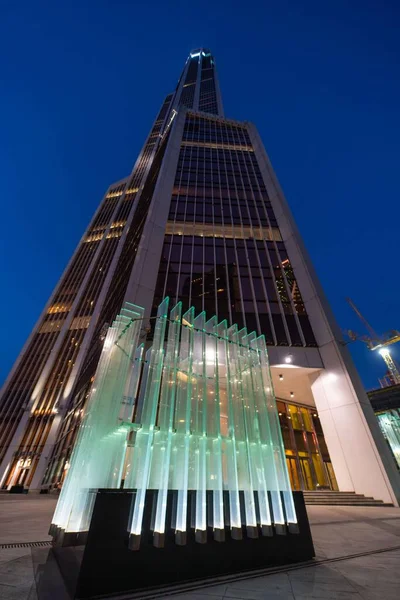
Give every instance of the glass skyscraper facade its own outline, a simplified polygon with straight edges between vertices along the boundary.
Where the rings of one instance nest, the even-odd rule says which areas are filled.
[[[65,475],[78,428],[88,398],[107,329],[126,301],[145,307],[141,340],[151,342],[157,308],[167,295],[173,305],[181,300],[183,313],[190,307],[252,331],[265,335],[283,433],[291,483],[296,490],[323,487],[350,489],[350,480],[359,491],[368,484],[363,481],[356,485],[350,473],[359,469],[343,461],[343,449],[338,448],[336,431],[331,422],[343,419],[335,409],[339,397],[347,398],[345,405],[356,404],[368,411],[360,397],[359,382],[354,383],[334,323],[258,134],[253,124],[231,120],[224,116],[214,57],[203,47],[190,53],[174,93],[167,95],[130,176],[111,185],[3,388],[1,399],[0,478],[2,488],[18,484],[35,489],[59,486]],[[364,436],[368,457],[373,450]],[[337,467],[342,475],[336,480]]]
[[[183,301],[184,306],[194,305],[196,309],[214,313],[221,319],[264,333],[269,344],[287,346],[315,346],[316,344],[295,278],[254,152],[247,125],[189,112],[186,116],[168,217],[155,298],[155,306],[166,295]]]

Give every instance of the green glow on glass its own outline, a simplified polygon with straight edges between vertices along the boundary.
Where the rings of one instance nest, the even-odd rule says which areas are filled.
[[[158,308],[153,344],[151,350],[148,374],[146,384],[146,389],[142,411],[142,428],[137,432],[135,445],[134,466],[131,473],[131,477],[125,480],[125,487],[134,487],[137,491],[130,532],[139,535],[141,530],[145,499],[152,463],[152,451],[155,433],[154,429],[156,417],[159,391],[160,389],[164,355],[164,341],[169,298],[166,298]]]
[[[106,337],[88,402],[71,459],[69,471],[62,489],[53,519],[53,523],[67,531],[83,531],[88,529],[94,496],[90,491],[98,487],[119,488],[126,449],[126,431],[121,431],[119,435],[113,435],[119,432],[123,417],[126,413],[125,397],[124,392],[132,375],[133,358],[136,354],[143,315],[143,309],[138,307],[128,307],[123,309],[109,330]]]
[[[181,320],[182,304],[180,303],[170,312],[170,319],[166,355],[164,363],[163,376],[163,381],[167,383],[162,386],[159,413],[159,430],[157,443],[155,442],[153,448],[153,459],[154,463],[159,465],[155,486],[159,491],[157,502],[155,525],[155,531],[164,534],[167,503],[167,495],[172,451],[173,431],[177,378],[179,338],[181,326]]]
[[[207,321],[204,311],[196,316],[192,307],[183,316],[181,302],[170,311],[167,297],[158,308],[152,345],[144,355],[144,344],[138,345],[145,310],[128,303],[108,331],[66,479],[55,512],[53,523],[68,531],[86,531],[89,525],[96,488],[119,488],[123,480],[125,488],[137,490],[128,530],[138,537],[141,533],[147,489],[156,490],[155,531],[164,534],[169,525],[166,521],[168,490],[175,490],[177,499],[176,531],[186,531],[188,511],[188,491],[195,490],[195,530],[205,531],[208,525],[206,500],[210,494],[213,528],[225,528],[224,493],[228,493],[230,526],[237,529],[242,526],[241,507],[245,516],[245,524],[250,527],[297,522],[290,485],[264,338],[218,321],[215,316]]]

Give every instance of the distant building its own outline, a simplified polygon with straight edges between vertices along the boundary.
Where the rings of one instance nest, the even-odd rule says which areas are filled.
[[[131,174],[110,186],[5,383],[0,399],[0,484],[5,489],[19,483],[30,489],[59,486],[67,469],[77,431],[101,353],[107,328],[126,301],[145,307],[143,341],[150,332],[156,308],[167,295],[172,303],[182,301],[184,311],[189,307],[265,335],[292,485],[296,489],[334,488],[361,493],[395,504],[400,493],[398,475],[370,405],[329,307],[255,125],[225,118],[214,60],[208,49],[200,48],[189,55],[175,91],[167,95]]]
[[[400,384],[397,384],[372,390],[367,393],[383,434],[388,444],[399,469],[400,469]]]

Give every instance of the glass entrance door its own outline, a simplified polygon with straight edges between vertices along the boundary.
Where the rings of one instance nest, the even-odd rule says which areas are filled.
[[[300,463],[304,484],[304,489],[310,490],[314,490],[316,487],[313,480],[311,467],[309,458],[300,457]]]
[[[291,457],[286,457],[286,459],[289,475],[291,485],[292,489],[293,490],[297,491],[301,489],[301,487],[297,465],[296,459]]]
[[[327,471],[330,483],[330,486],[332,490],[339,490],[335,474],[331,463],[329,462],[328,462],[323,463],[325,464]]]

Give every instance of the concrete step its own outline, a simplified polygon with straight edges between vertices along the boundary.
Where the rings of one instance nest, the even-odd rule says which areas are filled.
[[[317,489],[315,490],[305,490],[304,489],[303,494],[307,495],[312,494],[318,494],[341,495],[346,494],[351,495],[355,495],[355,491],[341,491],[325,489]]]
[[[353,501],[353,502],[362,501],[381,501],[370,497],[366,498],[360,497],[352,497],[354,498],[349,497],[337,498],[339,497],[333,498],[322,497],[320,498],[316,498],[313,496],[309,497],[305,497],[306,502],[307,501],[321,501],[338,502],[346,500],[350,502]]]
[[[378,500],[371,497],[367,497],[361,494],[357,494],[354,492],[347,492],[324,490],[308,490],[303,492],[306,505],[310,505],[355,506],[393,506],[392,504],[383,502],[382,500]]]
[[[316,501],[307,501],[306,504],[316,504],[337,505],[345,504],[349,505],[368,504],[375,504],[380,505],[384,502],[381,501],[367,500],[366,501],[362,500],[355,501],[346,500],[330,501],[314,500]]]
[[[338,495],[340,494],[330,496],[329,494],[304,494],[304,498],[325,498],[331,500],[344,500],[342,499],[347,498],[350,500],[357,500],[357,498],[361,498],[369,500],[374,500],[376,499],[371,497],[373,496],[364,496],[361,494],[355,494],[352,496],[349,494]]]
[[[304,496],[313,496],[320,497],[324,496],[329,497],[343,497],[345,496],[350,497],[354,497],[360,495],[360,494],[351,493],[345,492],[328,492],[308,491],[303,491]]]
[[[381,505],[384,503],[381,501],[364,501],[360,500],[356,502],[354,502],[346,500],[343,500],[335,502],[329,501],[307,501],[306,504],[310,504],[339,505],[345,505],[343,504],[350,505]]]
[[[356,506],[365,507],[393,507],[393,504],[389,503],[378,502],[370,503],[360,502],[356,503],[348,502],[329,503],[317,502],[307,502],[305,506],[338,506],[336,507],[345,506],[351,506],[358,507]]]

